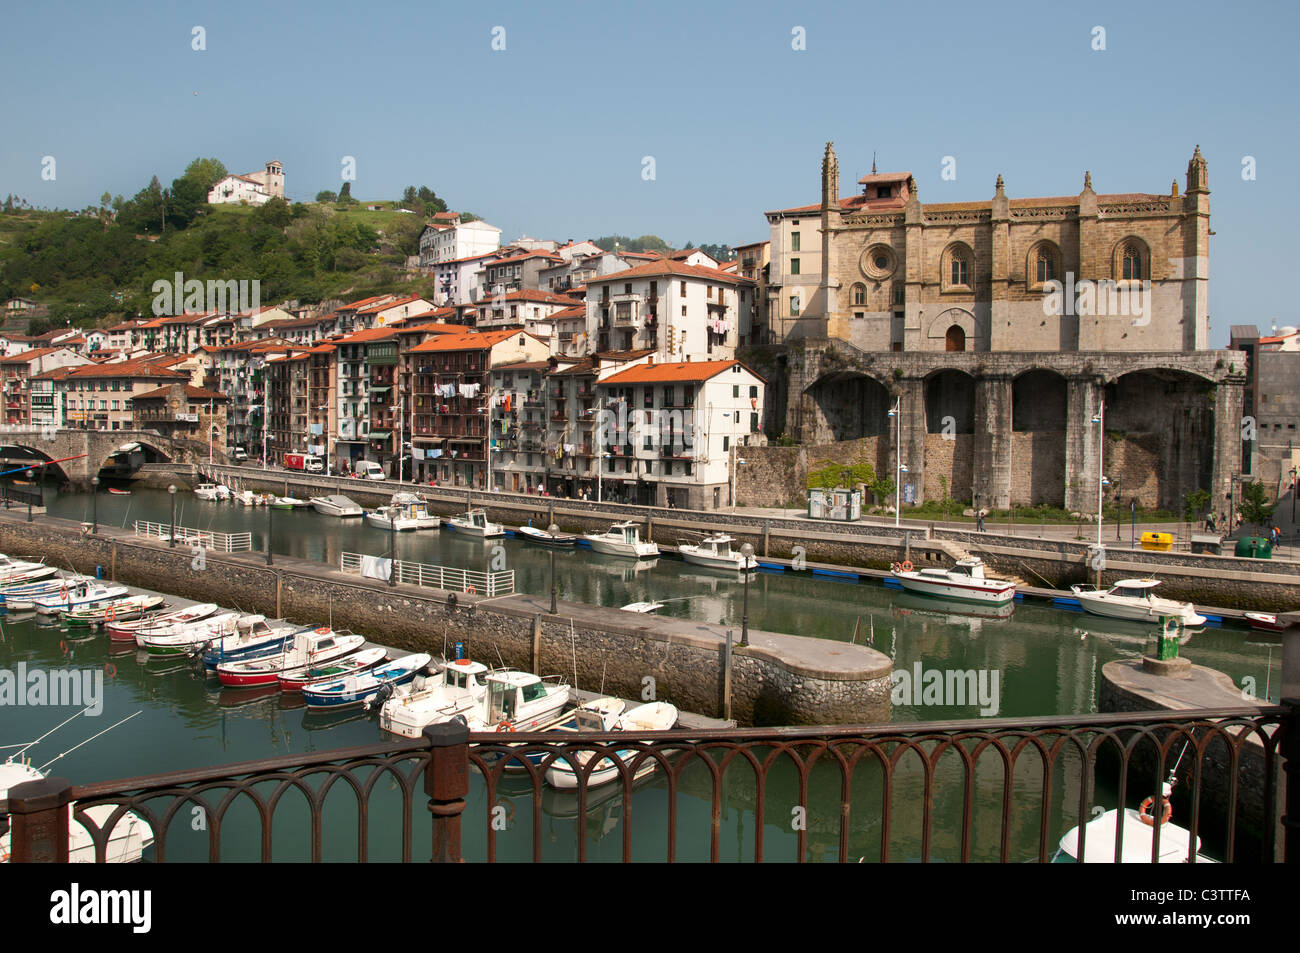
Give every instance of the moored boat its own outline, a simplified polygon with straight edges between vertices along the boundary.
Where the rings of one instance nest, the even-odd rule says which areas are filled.
[[[108,489],[108,493],[114,495],[131,495],[131,491],[110,487]]]
[[[163,613],[147,614],[133,620],[117,619],[106,624],[105,628],[111,641],[126,642],[134,642],[136,633],[140,630],[160,625],[177,624],[183,625],[199,621],[212,615],[219,609],[215,604],[209,603],[196,605]]]
[[[481,538],[492,538],[504,536],[504,525],[491,522],[487,517],[486,511],[480,508],[471,508],[461,515],[448,518],[445,525],[461,534]]]
[[[220,662],[215,667],[217,676],[223,686],[240,688],[279,683],[279,677],[284,672],[304,667],[317,665],[352,654],[365,645],[364,637],[348,633],[337,633],[327,626],[314,629],[295,632],[283,651],[235,661]]]
[[[300,626],[280,620],[268,621],[263,615],[251,615],[240,618],[235,633],[212,639],[203,647],[202,660],[207,670],[214,670],[222,663],[247,661],[284,652],[296,633],[302,630]]]
[[[484,664],[465,658],[447,662],[436,681],[428,686],[388,700],[382,705],[380,713],[380,728],[407,737],[419,737],[425,725],[449,721],[458,715],[466,716],[485,697],[487,690],[485,677],[489,671]]]
[[[363,516],[363,509],[348,497],[340,494],[332,494],[326,496],[310,498],[310,503],[316,511],[325,515],[342,518],[359,517]]]
[[[50,578],[38,582],[6,587],[0,591],[0,604],[8,611],[29,611],[35,608],[35,599],[58,593],[63,589],[95,582],[92,577],[76,575],[60,578]]]
[[[905,591],[957,601],[996,604],[1012,601],[1015,597],[1015,585],[1011,581],[985,576],[983,561],[978,556],[959,559],[951,568],[934,567],[914,570],[910,561],[894,565],[891,573]]]
[[[368,703],[386,690],[390,691],[397,686],[410,683],[432,661],[428,653],[418,653],[394,660],[360,673],[348,675],[343,678],[309,685],[302,689],[303,699],[309,709],[340,709]]]
[[[279,674],[279,684],[282,691],[289,692],[299,692],[306,686],[317,683],[331,681],[350,675],[358,674],[388,661],[387,649],[377,647],[363,650],[347,656],[324,663],[288,670]]]
[[[679,544],[678,549],[683,560],[689,563],[709,568],[740,571],[755,571],[758,567],[757,559],[752,555],[747,557],[740,552],[732,549],[735,537],[722,533],[706,535],[698,544]]]
[[[60,615],[67,611],[94,606],[120,599],[128,594],[129,590],[123,586],[106,586],[88,582],[79,585],[61,588],[58,593],[35,598],[33,602],[37,613],[44,615]]]
[[[1245,612],[1244,617],[1254,630],[1279,633],[1287,629],[1287,623],[1274,614],[1259,612]]]
[[[584,534],[584,538],[589,544],[592,551],[605,555],[610,555],[636,559],[648,559],[656,557],[660,554],[659,546],[652,541],[641,542],[639,535],[640,525],[631,521],[613,524],[609,530],[601,534]]]
[[[620,717],[626,709],[626,702],[615,697],[607,696],[589,701],[570,711],[557,715],[548,722],[530,727],[526,730],[553,732],[557,734],[557,743],[562,743],[562,735],[583,731],[610,731],[616,728]],[[485,764],[492,765],[503,758],[510,757],[503,769],[508,772],[523,772],[529,765],[539,769],[554,752],[548,750],[537,750],[518,755],[492,754],[484,753]]]
[[[1166,618],[1173,618],[1185,626],[1200,626],[1206,623],[1206,618],[1196,612],[1194,605],[1189,602],[1179,602],[1154,596],[1153,589],[1160,584],[1158,579],[1133,579],[1118,580],[1110,589],[1089,588],[1079,585],[1070,586],[1072,592],[1086,611],[1102,616],[1141,622],[1159,623]]]
[[[570,756],[586,775],[585,786],[588,790],[615,780],[621,776],[622,765],[630,765],[642,752],[635,748],[620,748],[611,756],[600,757],[595,766],[589,763],[599,756],[595,751],[580,751]],[[618,726],[621,730],[641,732],[670,730],[676,723],[679,714],[676,707],[666,702],[651,702],[632,709],[620,717]],[[558,759],[547,769],[545,777],[548,784],[560,790],[570,790],[578,788],[582,782],[573,762],[566,759]],[[643,777],[654,771],[659,763],[652,757],[645,755],[633,771],[633,780]]]
[[[205,644],[211,640],[236,633],[242,616],[235,611],[216,614],[210,614],[198,620],[188,621],[171,620],[164,622],[158,621],[135,630],[134,638],[135,644],[152,656],[175,656],[187,654],[196,646]]]
[[[98,627],[115,621],[137,619],[166,605],[164,597],[160,596],[141,595],[113,601],[105,604],[63,612],[62,621],[69,626],[81,626]]]
[[[1213,859],[1200,854],[1200,837],[1192,838],[1190,831],[1172,822],[1171,783],[1164,783],[1158,819],[1154,810],[1154,798],[1147,797],[1137,810],[1130,808],[1106,811],[1087,823],[1082,854],[1079,848],[1080,827],[1073,828],[1061,838],[1053,863],[1151,863],[1155,828],[1160,827],[1158,863],[1188,863],[1194,854],[1196,863],[1217,863]],[[1117,828],[1122,828],[1122,850],[1116,855]]]
[[[400,492],[393,495],[390,504],[365,513],[366,522],[385,530],[402,531],[438,529],[441,525],[441,518],[429,511],[427,502],[420,496],[407,492]]]
[[[557,532],[553,534],[540,528],[529,525],[519,527],[515,530],[516,534],[527,541],[552,548],[573,548],[578,538],[576,534]]]
[[[195,496],[206,501],[219,501],[231,499],[231,490],[222,484],[202,483],[195,487],[194,492]]]

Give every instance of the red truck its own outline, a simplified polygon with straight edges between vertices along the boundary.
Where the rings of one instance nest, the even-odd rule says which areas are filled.
[[[286,453],[283,459],[283,464],[286,469],[315,473],[323,472],[323,462],[320,457],[312,454]]]

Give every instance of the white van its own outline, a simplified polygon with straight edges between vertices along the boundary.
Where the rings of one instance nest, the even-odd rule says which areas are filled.
[[[378,463],[372,461],[362,460],[355,463],[355,472],[356,476],[363,479],[376,480],[382,480],[386,479],[385,475],[381,467]]]
[[[307,455],[304,459],[304,470],[309,473],[324,474],[324,463],[321,457],[313,455]]]

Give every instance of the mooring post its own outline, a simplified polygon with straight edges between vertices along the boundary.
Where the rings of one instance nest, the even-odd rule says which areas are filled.
[[[422,735],[430,747],[430,760],[425,772],[425,791],[429,798],[428,807],[433,816],[432,846],[433,850],[432,863],[461,863],[461,820],[469,790],[468,725],[449,722],[426,726]]]
[[[733,629],[727,629],[724,659],[723,700],[722,708],[724,718],[730,720],[732,716],[732,659]]]
[[[69,858],[69,806],[72,800],[70,782],[63,778],[46,778],[13,785],[8,792],[8,802],[11,825],[11,860],[16,863],[67,863]]]
[[[542,634],[542,626],[541,613],[534,616],[532,628],[531,653],[531,671],[536,673],[539,669],[540,663],[540,650]]]
[[[766,558],[770,556],[769,547],[770,533],[771,525],[770,520],[765,520],[763,524],[763,554]]]

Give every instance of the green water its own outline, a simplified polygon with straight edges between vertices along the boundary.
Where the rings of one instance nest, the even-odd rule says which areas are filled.
[[[357,714],[321,718],[277,695],[225,690],[184,663],[148,661],[131,646],[111,646],[103,634],[80,639],[28,616],[14,616],[0,627],[0,666],[104,672],[104,711],[96,718],[81,716],[30,752],[36,767],[133,711],[141,715],[45,769],[78,783],[333,749],[382,738],[374,720]],[[1149,629],[1034,605],[1018,605],[1010,618],[982,618],[869,583],[853,583],[802,574],[756,574],[749,584],[749,622],[753,628],[871,644],[894,659],[896,668],[987,670],[999,678],[999,717],[1095,712],[1099,671],[1107,661],[1141,655],[1151,635]],[[556,555],[559,597],[612,606],[651,599],[667,603],[662,613],[739,627],[745,588],[738,577],[695,569],[665,557],[647,569],[580,550]],[[616,786],[593,791],[586,815],[579,819],[573,797],[542,791],[539,828],[544,860],[575,860],[580,835],[591,860],[621,860],[624,830],[631,829],[634,860],[665,859],[669,804],[669,782],[659,773],[639,783],[628,799]],[[798,775],[788,758],[779,760],[765,782],[764,854],[767,859],[794,859],[799,822],[806,825],[808,860],[833,860],[839,851],[841,770],[826,760],[811,771],[806,802],[801,802]],[[397,535],[397,554],[401,559],[478,569],[503,556],[521,592],[550,593],[550,552],[509,539],[483,542],[441,532]],[[358,521],[341,521],[306,510],[273,512],[275,552],[335,563],[341,550],[386,556],[389,536]],[[1255,678],[1258,694],[1277,698],[1279,646],[1243,630],[1211,628],[1192,636],[1181,652],[1193,661],[1222,670],[1237,681]],[[399,785],[381,777],[370,805],[370,858],[397,859],[403,814],[412,826],[416,861],[429,855],[429,820],[418,778],[413,803],[403,806]],[[756,786],[752,769],[738,762],[721,774],[720,860],[749,860],[754,854]],[[890,785],[890,858],[919,859],[926,797],[921,760],[904,754]],[[848,851],[851,859],[879,857],[885,785],[879,763],[867,758],[853,769]],[[677,787],[677,859],[708,860],[712,780],[704,764],[686,767]],[[935,776],[931,859],[958,859],[964,793],[957,755],[945,755]],[[1003,790],[1001,759],[988,752],[980,759],[973,799],[972,857],[997,858]],[[1037,854],[1041,773],[1027,762],[1015,771],[1009,832],[1013,861]],[[233,532],[250,530],[255,549],[265,542],[266,510],[202,502],[178,493],[177,524]],[[507,826],[498,836],[498,858],[527,860],[532,854],[533,793],[508,776],[497,799]],[[348,789],[337,783],[325,801],[325,860],[356,859],[356,801]],[[290,791],[277,809],[273,844],[276,860],[308,860],[309,829],[303,795]],[[136,490],[130,497],[99,497],[100,523],[123,526],[138,518],[168,523],[170,500],[164,492]],[[31,740],[75,712],[75,707],[0,708],[0,745]],[[243,798],[226,818],[221,839],[223,859],[255,859],[259,853],[257,811]],[[1076,823],[1078,760],[1066,760],[1055,772],[1049,814],[1049,844]],[[209,835],[186,808],[169,827],[168,860],[206,859]],[[484,856],[491,807],[483,780],[475,775],[466,814],[465,853],[473,860]],[[979,704],[895,705],[896,722],[979,717]],[[52,497],[50,512],[74,519],[90,518],[87,496]],[[1116,807],[1101,782],[1096,803]],[[382,633],[363,633],[382,644]]]

